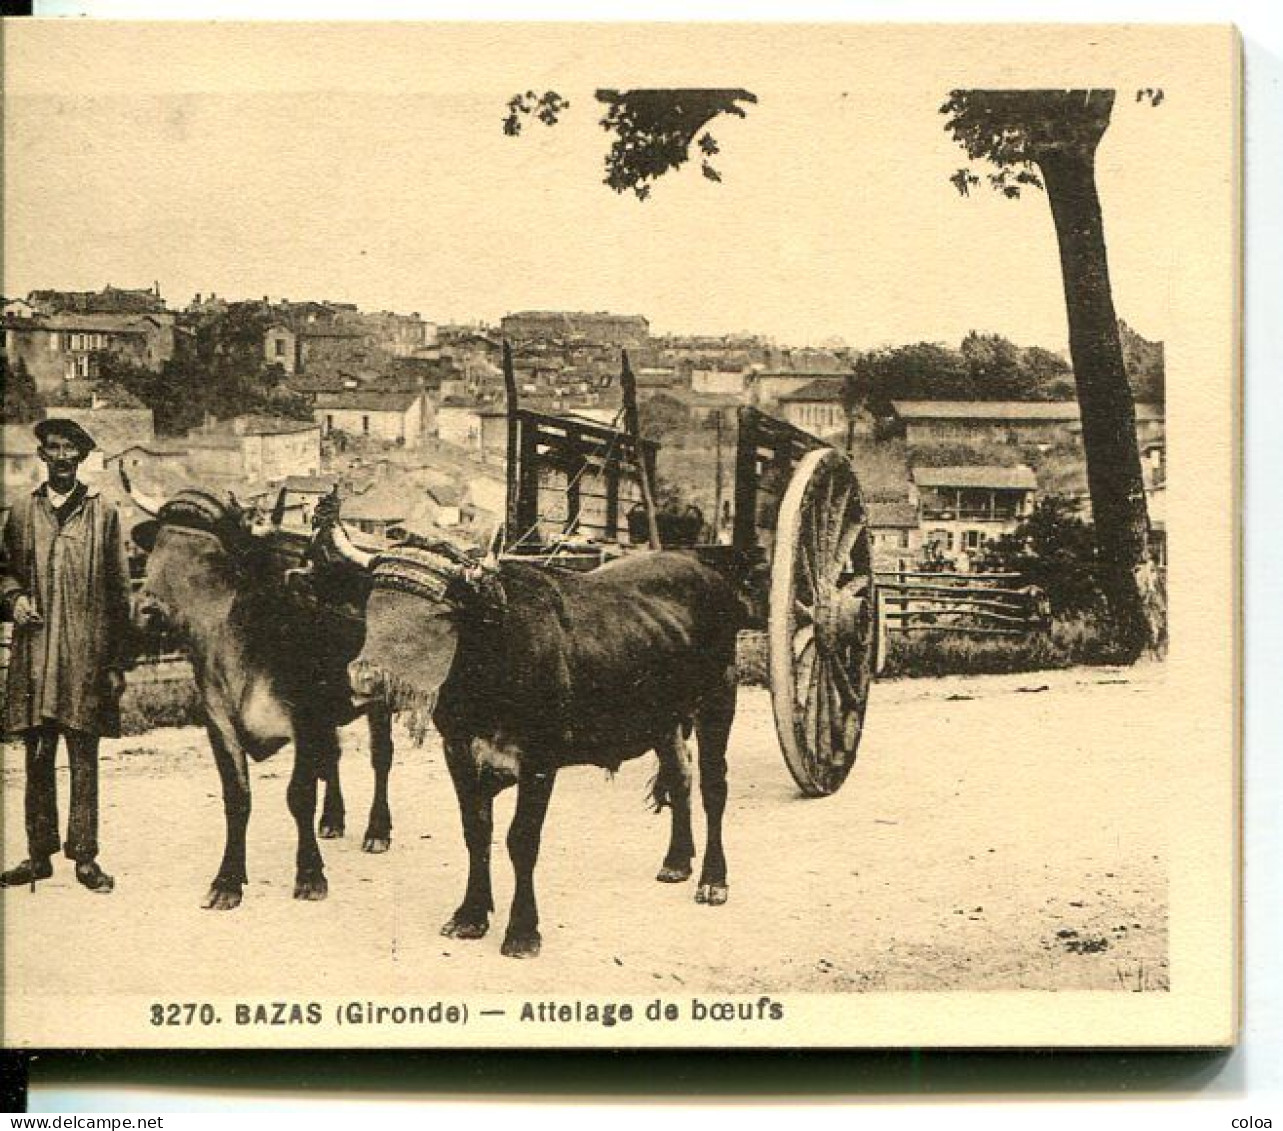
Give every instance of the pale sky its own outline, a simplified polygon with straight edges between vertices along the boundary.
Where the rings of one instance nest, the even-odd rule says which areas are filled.
[[[1043,195],[1008,202],[986,191],[961,199],[947,179],[964,160],[937,109],[954,85],[1118,85],[1121,94],[1100,157],[1100,183],[1118,312],[1149,338],[1166,338],[1172,318],[1165,274],[1180,232],[1198,229],[1199,198],[1182,175],[1190,125],[1182,111],[1182,73],[1137,66],[1127,44],[1059,61],[1057,37],[997,67],[987,35],[915,28],[602,28],[325,25],[59,25],[7,27],[3,293],[17,296],[37,287],[159,286],[172,306],[183,307],[195,293],[345,300],[444,320],[495,319],[513,309],[585,309],[647,314],[656,332],[761,332],[795,345],[837,335],[858,346],[959,338],[970,329],[1003,333],[1022,343],[1063,348],[1067,335],[1054,235]],[[704,180],[694,163],[662,179],[644,203],[601,184],[606,146],[595,86],[742,85],[760,97],[746,119],[715,122],[722,185]],[[507,96],[524,89],[556,89],[572,103],[562,125],[509,138],[500,131]],[[1168,99],[1156,110],[1131,101],[1138,86],[1164,85]]]

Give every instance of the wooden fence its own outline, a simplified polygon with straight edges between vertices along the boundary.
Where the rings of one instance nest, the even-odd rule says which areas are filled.
[[[1017,637],[1047,631],[1050,626],[1050,606],[1042,589],[1022,584],[1020,575],[1012,573],[973,573],[899,571],[876,574],[880,621],[886,632],[928,632]]]

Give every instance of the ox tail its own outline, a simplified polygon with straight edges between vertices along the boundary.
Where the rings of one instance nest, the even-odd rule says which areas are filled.
[[[648,786],[648,807],[657,814],[663,811],[666,807],[671,808],[672,800],[670,785],[666,780],[661,767],[651,779]]]
[[[422,745],[429,732],[437,697],[436,692],[426,692],[401,678],[363,660],[358,660],[362,675],[367,678],[372,676],[389,711],[401,718],[414,745]]]

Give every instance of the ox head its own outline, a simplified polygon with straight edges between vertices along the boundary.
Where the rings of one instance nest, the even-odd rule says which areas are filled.
[[[332,545],[340,555],[370,571],[371,588],[365,611],[366,636],[360,655],[348,666],[349,682],[357,704],[383,698],[393,710],[428,713],[453,664],[461,631],[471,622],[494,618],[504,606],[503,590],[492,564],[477,562],[446,543],[415,540],[372,555],[355,548],[340,525],[331,528]]]
[[[145,634],[178,627],[184,606],[213,594],[209,582],[214,577],[234,584],[243,561],[256,545],[258,538],[279,526],[280,497],[270,517],[262,515],[257,509],[242,507],[230,493],[218,493],[198,488],[184,489],[165,501],[151,498],[132,485],[121,468],[121,482],[135,506],[149,517],[132,527],[131,540],[148,554],[144,585],[134,601],[135,627]]]

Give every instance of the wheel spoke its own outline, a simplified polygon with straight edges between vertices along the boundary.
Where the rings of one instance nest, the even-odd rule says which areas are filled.
[[[812,649],[802,653],[798,658],[795,668],[794,701],[805,708],[813,688],[817,652]]]
[[[806,560],[807,576],[812,586],[812,593],[816,592],[816,584],[822,577],[822,565],[825,561],[820,526],[819,512],[812,509],[805,518],[806,536],[803,542],[803,555]]]
[[[832,752],[830,683],[827,678],[828,659],[820,655],[815,666],[815,676],[817,708],[813,733],[815,737],[815,761],[821,764],[828,761]]]
[[[803,725],[801,729],[808,733],[812,732],[819,707],[819,681],[817,677],[818,659],[818,653],[813,655],[807,670],[807,678],[805,696],[799,701],[803,704],[802,721]]]
[[[866,529],[860,525],[852,524],[847,526],[842,530],[835,556],[835,561],[839,569],[849,566],[852,560],[852,553],[857,542]]]
[[[852,484],[848,481],[841,484],[840,499],[840,504],[831,498],[830,509],[827,514],[827,529],[826,550],[830,556],[827,560],[841,562],[840,542],[848,524],[847,512],[851,502]],[[835,472],[834,479],[839,478]]]
[[[800,576],[808,588],[808,595],[813,604],[816,599],[818,588],[816,583],[815,560],[811,557],[808,546],[804,543],[799,546],[798,558],[801,564]]]
[[[798,627],[793,640],[793,653],[796,664],[807,650],[813,648],[815,644],[815,631],[813,623]]]

